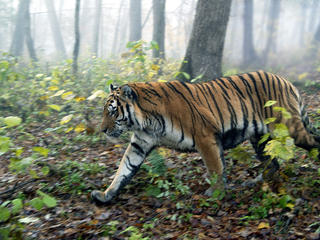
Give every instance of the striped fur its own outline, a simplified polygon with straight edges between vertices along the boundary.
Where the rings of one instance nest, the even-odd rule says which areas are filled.
[[[139,168],[144,159],[153,148],[160,145],[181,150],[198,151],[201,155],[209,174],[216,173],[222,177],[224,168],[223,150],[234,147],[245,140],[250,140],[256,151],[258,158],[263,161],[267,159],[263,154],[264,145],[257,144],[262,135],[272,130],[273,126],[264,124],[265,118],[277,117],[277,122],[282,122],[286,124],[291,135],[295,140],[296,145],[306,149],[319,148],[319,143],[306,127],[307,118],[301,98],[296,88],[288,81],[274,74],[259,71],[228,77],[222,77],[209,82],[199,83],[188,83],[175,81],[171,82],[130,83],[117,88],[113,88],[105,106],[102,126],[102,130],[111,136],[117,137],[124,131],[133,131],[132,139],[122,159],[114,179],[106,192],[92,191],[92,197],[101,202],[110,202],[122,187],[127,184]],[[278,101],[276,105],[286,108],[293,116],[289,119],[285,119],[278,113],[263,105],[270,100]],[[273,163],[275,168],[279,168],[276,159]]]

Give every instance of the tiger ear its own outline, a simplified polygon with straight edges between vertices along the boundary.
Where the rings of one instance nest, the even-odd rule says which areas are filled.
[[[119,87],[112,85],[114,84],[110,84],[109,88],[110,92],[111,92],[117,89]]]
[[[131,100],[135,98],[136,94],[135,93],[131,88],[129,85],[123,85],[121,88],[121,93],[123,94],[121,94],[124,98],[131,99]]]

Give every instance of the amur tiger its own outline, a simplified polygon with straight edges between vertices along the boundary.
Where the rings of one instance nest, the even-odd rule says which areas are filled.
[[[288,81],[283,78],[273,74],[260,71],[219,78],[212,81],[200,83],[189,83],[176,81],[164,82],[129,83],[119,87],[111,86],[111,91],[104,106],[103,119],[101,130],[111,137],[118,137],[124,131],[132,131],[133,133],[130,143],[121,161],[115,176],[110,186],[104,191],[94,191],[90,194],[94,200],[104,203],[109,203],[118,193],[120,189],[128,183],[138,170],[146,156],[157,146],[163,146],[186,151],[195,150],[199,152],[206,166],[208,174],[217,174],[222,177],[224,173],[224,159],[223,150],[235,147],[245,140],[250,140],[258,157],[262,162],[269,158],[264,155],[264,149],[266,142],[257,144],[261,137],[266,133],[272,130],[272,124],[265,125],[264,120],[271,117],[276,117],[278,123],[284,123],[288,127],[290,135],[294,138],[296,145],[305,149],[320,148],[320,139],[308,130],[308,119],[300,96],[297,89]],[[276,105],[284,108],[293,116],[289,119],[283,118],[279,112],[273,111],[272,107],[264,107],[265,103],[270,100],[277,101]],[[275,158],[271,163],[273,170],[280,168]]]

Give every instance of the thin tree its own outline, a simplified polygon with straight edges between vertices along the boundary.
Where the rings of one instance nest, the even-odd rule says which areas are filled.
[[[96,10],[95,14],[94,25],[94,29],[93,40],[92,49],[95,56],[98,56],[99,37],[99,33],[101,20],[102,4],[102,0],[96,0],[95,5]]]
[[[254,48],[253,37],[253,0],[245,0],[244,5],[244,9],[243,20],[244,26],[243,51],[243,66],[247,67],[247,66],[257,62],[257,56]]]
[[[73,74],[76,75],[78,70],[78,58],[80,46],[80,38],[79,21],[80,4],[80,0],[76,0],[75,13],[75,21],[74,26],[75,36],[75,40],[73,54],[73,62],[72,64]]]
[[[15,21],[15,27],[14,31],[10,48],[10,53],[15,56],[21,56],[23,52],[24,43],[25,35],[25,28],[26,30],[25,23],[25,13],[28,8],[30,1],[20,0],[19,2],[18,9]]]
[[[136,41],[140,40],[142,35],[141,20],[141,0],[130,0],[130,30],[129,41]]]
[[[53,0],[45,0],[45,3],[47,7],[48,11],[48,15],[51,28],[53,36],[56,49],[59,54],[64,58],[66,58],[66,52],[64,43],[60,29],[59,21],[58,21],[54,5]]]
[[[269,8],[267,31],[267,40],[265,49],[263,54],[264,58],[263,59],[263,63],[266,64],[268,60],[268,58],[271,52],[275,52],[276,50],[277,31],[279,20],[280,10],[280,6],[281,0],[271,0],[271,4]]]
[[[223,51],[227,25],[230,13],[231,4],[231,0],[200,0],[197,4],[195,18],[191,35],[183,62],[180,71],[188,74],[190,76],[186,78],[186,74],[181,74],[177,77],[183,81],[189,81],[190,79],[202,76],[201,80],[208,81],[220,76],[221,76],[222,72],[221,68]]]
[[[126,0],[121,0],[118,12],[118,16],[117,21],[115,26],[115,30],[112,46],[112,50],[111,48],[112,55],[115,55],[117,51],[116,52],[119,35],[119,32],[121,20],[123,5],[124,7],[124,1]]]
[[[152,52],[153,58],[160,58],[164,59],[165,57],[165,8],[166,0],[153,0],[153,41],[154,41],[158,44],[158,48],[154,48]]]
[[[30,56],[33,61],[38,61],[36,54],[35,48],[34,46],[34,42],[32,38],[31,31],[30,11],[30,0],[26,0],[24,1],[28,2],[27,9],[26,7],[24,15],[25,21],[25,31],[26,43],[29,53]]]

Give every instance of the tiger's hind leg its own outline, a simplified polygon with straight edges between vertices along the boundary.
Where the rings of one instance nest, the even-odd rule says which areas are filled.
[[[264,154],[264,149],[266,145],[271,139],[271,138],[268,139],[264,142],[259,144],[259,141],[263,135],[262,134],[251,138],[250,141],[256,153],[257,157],[262,163],[263,168],[263,172],[260,174],[254,179],[250,181],[244,183],[243,185],[248,186],[253,186],[263,181],[264,180],[270,181],[271,180],[278,180],[276,179],[278,175],[277,173],[279,169],[279,164],[276,158],[275,158],[271,160],[270,157]]]
[[[223,150],[220,141],[214,140],[216,139],[211,138],[203,139],[202,137],[201,141],[197,142],[196,143],[196,147],[200,154],[205,165],[207,169],[208,178],[216,174],[218,177],[216,184],[208,189],[205,194],[206,195],[211,196],[213,192],[213,188],[216,189],[224,189],[226,183],[224,173],[224,163]]]
[[[290,136],[294,139],[295,143],[295,145],[304,149],[308,151],[312,150],[314,148],[318,149],[320,152],[320,136],[316,136],[311,133],[306,129],[306,125],[308,125],[308,123],[304,123],[301,119],[300,117],[291,117],[293,118],[289,119],[287,125],[289,130]]]

